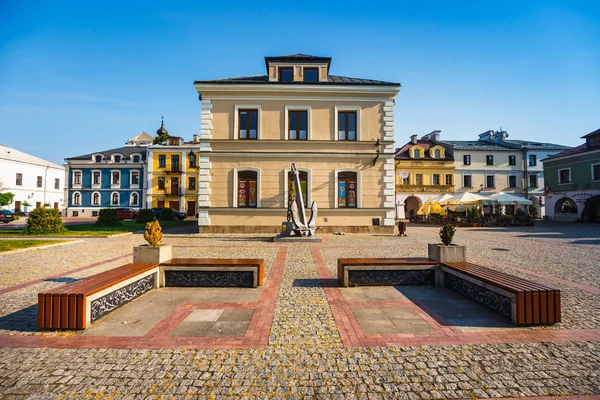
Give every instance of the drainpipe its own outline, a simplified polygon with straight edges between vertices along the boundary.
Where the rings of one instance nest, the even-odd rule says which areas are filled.
[[[528,199],[528,169],[527,148],[523,146],[522,152],[523,150],[524,170],[524,188],[525,198]]]

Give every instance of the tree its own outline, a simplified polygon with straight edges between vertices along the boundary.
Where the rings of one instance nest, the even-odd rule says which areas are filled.
[[[6,193],[0,193],[0,206],[6,206],[12,203],[15,195],[13,193],[9,192],[4,192]]]

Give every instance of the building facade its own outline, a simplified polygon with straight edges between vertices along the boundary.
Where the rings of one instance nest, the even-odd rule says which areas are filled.
[[[295,163],[300,172],[301,186],[305,188],[307,204],[318,202],[317,226],[323,231],[392,231],[394,223],[394,99],[400,88],[397,83],[330,75],[330,58],[295,54],[286,56],[265,58],[266,74],[216,80],[195,81],[195,87],[201,98],[201,115],[199,197],[199,225],[202,232],[277,232],[286,218],[290,195],[289,172],[291,162]]]
[[[0,144],[0,189],[4,192],[10,192],[15,195],[12,203],[5,207],[13,212],[27,212],[34,208],[45,206],[57,209],[62,209],[64,200],[64,167]]]
[[[454,159],[452,146],[440,141],[440,131],[434,131],[417,140],[417,135],[412,135],[410,141],[396,151],[395,157],[397,218],[403,219],[413,217],[429,197],[454,192]]]
[[[546,191],[546,214],[551,220],[564,221],[572,221],[581,217],[585,202],[591,198],[600,197],[600,129],[581,137],[587,141],[580,146],[558,153],[543,160]]]
[[[107,208],[125,208],[140,209],[146,207],[147,175],[146,160],[147,146],[152,142],[152,136],[144,132],[127,141],[126,146],[118,148],[96,152],[66,159],[64,180],[68,183],[64,193],[66,200],[65,215],[69,217],[96,217],[100,209]]]
[[[147,202],[148,208],[163,207],[171,208],[181,212],[185,212],[189,216],[195,216],[197,211],[199,180],[199,140],[196,134],[192,142],[186,142],[180,137],[170,136],[162,123],[161,128],[157,131],[157,135],[165,138],[165,140],[148,148],[148,158],[149,162]]]

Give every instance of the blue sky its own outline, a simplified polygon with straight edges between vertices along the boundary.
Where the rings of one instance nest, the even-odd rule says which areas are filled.
[[[283,2],[237,1],[217,2],[187,1],[53,2],[0,0],[3,20],[0,26],[0,143],[60,164],[65,158],[123,145],[125,140],[144,130],[155,134],[163,114],[168,132],[188,139],[199,131],[200,103],[192,81],[197,80],[264,73],[264,56],[301,53],[332,57],[331,74],[395,81],[403,84],[396,101],[396,146],[406,143],[411,134],[423,134],[441,128],[442,139],[475,140],[480,132],[501,127],[514,139],[545,141],[575,146],[583,143],[579,137],[600,127],[600,1],[530,1],[386,2]]]

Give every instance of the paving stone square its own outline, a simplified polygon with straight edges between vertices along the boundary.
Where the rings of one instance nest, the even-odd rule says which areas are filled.
[[[84,238],[80,243],[0,256],[0,398],[98,398],[367,398],[480,398],[565,397],[591,398],[600,395],[600,230],[594,225],[541,223],[531,228],[459,228],[454,242],[466,245],[468,261],[562,290],[562,323],[543,327],[515,327],[497,315],[444,288],[415,286],[340,288],[337,283],[337,257],[426,257],[427,242],[437,242],[439,226],[408,226],[408,237],[377,235],[322,235],[323,243],[273,243],[261,235],[166,234],[164,241],[173,245],[174,257],[231,258],[263,258],[265,262],[265,286],[255,289],[168,288],[151,291],[96,322],[85,332],[57,332],[37,330],[37,293],[131,262],[133,246],[145,243],[140,234],[113,238]]]

